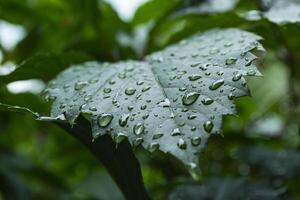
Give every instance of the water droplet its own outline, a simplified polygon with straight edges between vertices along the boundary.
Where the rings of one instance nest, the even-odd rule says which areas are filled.
[[[216,81],[212,83],[213,84],[209,86],[210,91],[211,90],[215,90],[222,86],[224,83],[224,79],[220,79]]]
[[[128,95],[133,95],[136,91],[136,89],[132,88],[129,88],[125,89],[125,94]]]
[[[104,88],[103,92],[104,90],[104,93],[110,93],[111,91],[111,89],[109,88]]]
[[[196,115],[189,115],[188,118],[190,120],[194,119],[198,116]]]
[[[205,105],[209,105],[213,103],[214,101],[214,100],[208,97],[206,98],[204,98],[201,102]]]
[[[74,89],[76,90],[80,90],[84,88],[88,83],[85,81],[80,81],[76,83]]]
[[[242,74],[238,73],[234,75],[232,79],[232,81],[238,81],[242,78]]]
[[[123,114],[119,120],[119,125],[122,127],[126,126],[127,124],[128,119],[130,115],[131,114]]]
[[[226,47],[229,47],[233,45],[233,43],[231,42],[229,42],[223,45]]]
[[[154,142],[152,143],[148,146],[148,151],[152,153],[152,152],[156,151],[159,147],[160,145],[158,143]]]
[[[117,133],[117,135],[115,137],[115,142],[118,144],[122,142],[127,136],[126,134],[122,133]]]
[[[180,132],[179,128],[176,128],[172,131],[171,136],[176,136],[181,135],[181,130]]]
[[[92,111],[97,111],[97,108],[95,107],[90,107],[89,110]]]
[[[147,105],[142,105],[140,108],[141,110],[145,110],[147,107]]]
[[[184,92],[182,91],[186,91],[186,88],[185,87],[181,87],[180,89],[179,87],[179,91]]]
[[[153,140],[161,138],[163,135],[163,133],[159,132],[158,132],[154,134],[152,138]]]
[[[209,133],[212,131],[214,125],[213,125],[212,121],[206,121],[203,126],[205,131]]]
[[[226,59],[225,64],[227,65],[231,65],[236,63],[237,62],[237,58],[233,57],[229,57],[231,58]]]
[[[136,147],[140,145],[141,143],[142,145],[143,139],[144,138],[136,138],[135,140],[134,138],[133,145],[135,147]]]
[[[113,80],[109,80],[109,84],[113,85],[113,84],[117,83]]]
[[[235,97],[236,96],[232,93],[231,92],[228,96],[229,101],[230,100],[233,100]]]
[[[199,93],[195,92],[190,92],[192,93],[185,94],[182,99],[183,104],[187,106],[193,104],[195,101],[196,103],[196,101],[200,95]]]
[[[119,73],[118,76],[120,79],[125,79],[126,77],[127,76],[123,73]]]
[[[249,70],[248,72],[247,70],[247,75],[250,76],[254,76],[256,73],[256,71],[254,70]]]
[[[148,91],[151,87],[149,86],[147,87],[142,89],[142,92],[144,92]]]
[[[187,145],[185,141],[183,140],[185,139],[180,138],[178,141],[177,146],[181,149],[186,149],[187,147]]]
[[[135,125],[133,129],[135,130],[133,130],[136,135],[139,135],[143,133],[145,128],[143,124],[141,123],[139,123]]]
[[[136,84],[139,85],[143,85],[144,83],[144,81],[137,81]]]
[[[193,63],[195,64],[191,64],[190,67],[196,67],[200,65],[202,63]]]
[[[198,146],[201,142],[201,138],[199,137],[193,137],[191,140],[191,144],[194,146]]]
[[[98,123],[99,127],[103,127],[101,128],[108,126],[111,122],[113,118],[113,115],[104,113],[102,114],[98,117]]]
[[[210,54],[214,54],[219,53],[220,50],[217,48],[213,48],[210,50]]]
[[[84,99],[84,101],[90,101],[92,99],[92,95],[86,95]]]
[[[199,78],[203,78],[199,75],[195,75],[197,74],[193,75],[192,75],[187,78],[191,81],[195,81],[201,79]]]
[[[147,114],[143,116],[142,119],[144,120],[148,118],[149,116],[149,114]]]
[[[166,107],[170,107],[170,100],[169,99],[165,99],[159,103],[159,106]]]
[[[131,111],[132,111],[134,107],[132,106],[128,106],[128,110]]]
[[[222,76],[224,73],[224,71],[219,71],[218,70],[217,75]]]

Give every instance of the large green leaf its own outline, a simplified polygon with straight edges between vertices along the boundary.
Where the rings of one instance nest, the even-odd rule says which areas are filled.
[[[235,29],[216,29],[197,35],[146,57],[144,61],[130,61],[115,63],[103,63],[91,62],[71,67],[59,75],[55,80],[51,81],[45,91],[47,99],[53,101],[51,114],[54,118],[64,113],[69,123],[74,124],[80,112],[90,120],[94,139],[105,134],[111,134],[117,143],[127,137],[134,147],[141,145],[152,152],[158,149],[164,152],[172,154],[191,167],[196,167],[198,162],[198,155],[204,148],[210,135],[221,133],[222,115],[235,113],[233,98],[249,94],[243,75],[260,75],[253,62],[257,57],[249,51],[256,49],[264,49],[258,42],[260,37],[251,33]]]

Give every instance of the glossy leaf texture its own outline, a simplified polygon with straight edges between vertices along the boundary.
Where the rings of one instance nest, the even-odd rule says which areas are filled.
[[[258,41],[260,37],[254,34],[237,29],[215,29],[198,34],[160,51],[147,56],[144,61],[127,61],[115,63],[106,63],[88,62],[81,65],[75,65],[61,73],[57,78],[51,81],[45,91],[45,98],[53,102],[51,116],[56,117],[64,114],[69,123],[74,124],[81,113],[90,120],[94,139],[101,135],[110,134],[117,143],[127,138],[134,148],[141,145],[150,151],[160,150],[173,155],[190,167],[197,167],[199,153],[203,151],[210,135],[221,133],[222,116],[235,113],[234,97],[248,95],[248,90],[244,76],[260,75],[255,65],[256,56],[251,51],[256,50],[264,50]]]

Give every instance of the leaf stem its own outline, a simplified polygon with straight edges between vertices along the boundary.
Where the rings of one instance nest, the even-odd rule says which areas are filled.
[[[84,144],[102,163],[114,180],[124,195],[126,199],[131,200],[151,200],[147,192],[144,184],[140,165],[132,150],[132,149],[127,141],[123,141],[117,148],[110,135],[104,135],[92,142],[92,135],[91,131],[90,124],[84,117],[80,116],[78,119],[76,124],[72,127],[68,124],[57,124],[61,127],[70,133],[74,137]]]

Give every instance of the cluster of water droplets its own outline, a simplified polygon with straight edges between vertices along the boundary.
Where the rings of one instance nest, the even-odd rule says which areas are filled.
[[[117,144],[127,138],[134,147],[142,145],[151,152],[159,149],[163,151],[172,153],[191,166],[195,166],[197,156],[204,147],[210,134],[219,133],[222,121],[222,115],[234,113],[233,99],[238,96],[247,95],[247,90],[244,75],[257,75],[257,71],[253,63],[256,58],[250,51],[258,46],[257,37],[248,33],[233,29],[229,29],[222,31],[216,30],[181,42],[162,51],[151,55],[146,58],[146,62],[127,61],[114,64],[104,63],[100,64],[93,62],[71,68],[59,75],[57,79],[51,82],[45,93],[48,100],[53,101],[52,114],[53,116],[65,113],[67,119],[74,120],[82,112],[92,123],[94,138],[107,133],[111,134]]]

